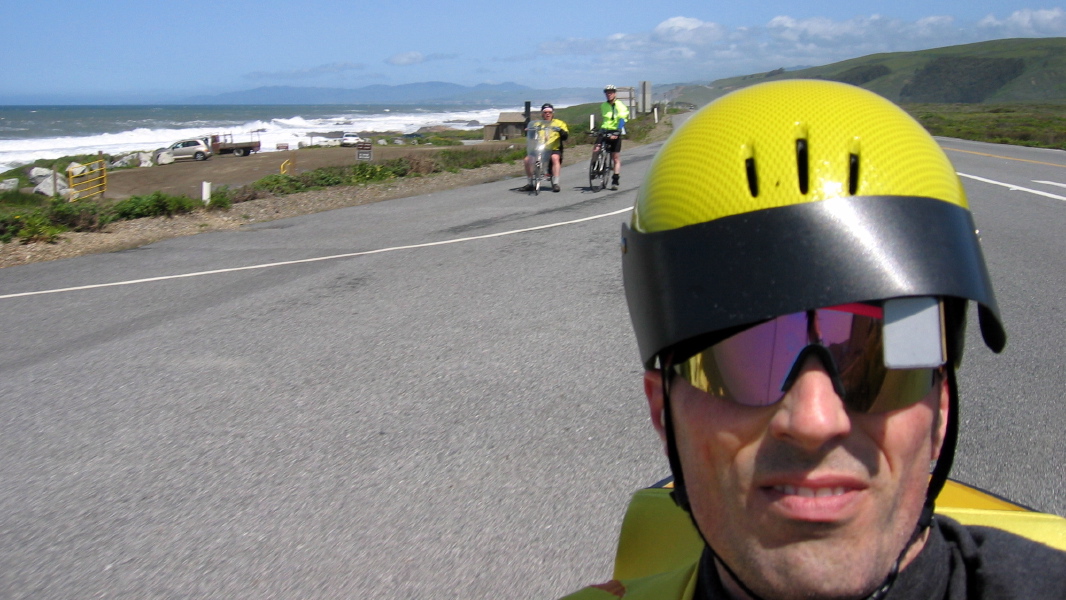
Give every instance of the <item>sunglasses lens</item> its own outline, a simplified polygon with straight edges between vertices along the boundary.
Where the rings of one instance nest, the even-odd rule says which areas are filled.
[[[844,392],[844,403],[849,410],[862,413],[886,412],[913,404],[926,396],[935,384],[936,368],[898,370],[885,368],[883,358],[883,325],[878,307],[850,304],[847,310],[826,309],[782,316],[749,328],[700,352],[673,368],[693,386],[714,396],[748,406],[758,407],[774,404],[784,396],[798,367],[796,362],[812,355],[804,350],[812,346],[824,348],[825,353],[812,353],[817,356],[827,355],[833,364],[824,366],[839,383]]]

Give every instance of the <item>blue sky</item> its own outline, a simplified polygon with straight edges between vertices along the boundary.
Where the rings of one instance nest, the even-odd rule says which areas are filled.
[[[640,80],[664,83],[699,81],[801,65],[818,65],[879,52],[914,50],[1002,38],[1066,36],[1066,11],[1060,6],[1010,0],[888,1],[686,1],[655,3],[633,1],[528,3],[473,0],[334,1],[218,0],[179,2],[113,0],[94,4],[61,0],[14,3],[5,10],[0,98],[47,96],[133,100],[218,93],[271,85],[356,88],[368,85],[444,81],[468,85],[511,81],[537,88],[636,84]]]

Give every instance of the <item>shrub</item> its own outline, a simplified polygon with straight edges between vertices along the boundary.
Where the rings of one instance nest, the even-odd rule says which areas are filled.
[[[263,194],[252,186],[248,185],[249,186],[243,186],[234,190],[229,193],[229,198],[233,204],[250,201],[260,198]]]
[[[252,187],[257,190],[262,190],[276,195],[294,193],[302,190],[300,181],[295,176],[284,174],[272,174],[253,182]]]
[[[23,244],[38,242],[54,243],[58,240],[60,235],[65,229],[61,226],[53,224],[48,216],[39,211],[21,217],[22,225],[16,234],[21,240]]]
[[[186,196],[173,196],[158,192],[145,196],[133,196],[114,205],[114,211],[117,218],[126,220],[149,217],[162,216],[170,217],[178,214],[191,212],[203,204]]]
[[[232,198],[233,192],[226,186],[220,186],[219,188],[213,189],[206,209],[214,211],[222,211],[229,210],[233,203]]]
[[[434,157],[423,153],[412,153],[402,158],[407,162],[408,173],[412,173],[420,175],[429,174],[440,170]]]
[[[107,210],[98,203],[88,200],[76,202],[71,202],[61,199],[54,199],[48,207],[48,215],[52,222],[75,231],[96,231],[116,219],[113,211]]]

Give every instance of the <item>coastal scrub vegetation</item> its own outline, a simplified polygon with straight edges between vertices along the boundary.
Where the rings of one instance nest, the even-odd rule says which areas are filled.
[[[131,197],[120,201],[91,199],[74,202],[15,191],[0,193],[0,242],[7,243],[17,239],[23,243],[40,242],[55,243],[64,231],[98,231],[112,222],[149,217],[169,217],[205,208],[202,202],[183,195],[177,196],[156,192],[151,194]],[[207,210],[228,210],[232,205],[268,195],[282,195],[337,186],[360,185],[400,177],[424,175],[437,172],[476,168],[490,164],[517,161],[524,157],[525,149],[496,149],[488,151],[471,147],[440,150],[432,154],[416,154],[380,163],[362,163],[341,167],[326,167],[294,175],[272,174],[249,185],[233,189],[222,186],[213,191]],[[65,158],[51,162],[62,164]]]
[[[903,108],[919,121],[932,135],[986,142],[1066,150],[1066,106],[1047,104],[926,104],[903,104]]]
[[[981,103],[1024,72],[1026,62],[1021,58],[1011,58],[956,56],[945,56],[933,59],[915,72],[911,80],[902,86],[899,97],[901,102]]]
[[[72,203],[62,198],[49,198],[34,194],[26,194],[17,191],[0,194],[0,242],[7,243],[17,239],[24,243],[40,242],[55,243],[65,231],[98,231],[111,222],[147,217],[170,216],[191,212],[204,207],[203,203],[185,196],[176,196],[157,192],[148,195],[134,196],[120,201],[96,200],[84,200]],[[209,204],[207,209],[220,209],[230,206],[221,202],[217,205]]]

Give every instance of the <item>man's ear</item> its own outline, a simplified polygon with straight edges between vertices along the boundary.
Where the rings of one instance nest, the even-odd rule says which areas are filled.
[[[644,388],[647,399],[652,424],[663,442],[665,451],[666,436],[662,373],[658,370],[646,370],[644,374]]]
[[[934,437],[932,446],[933,452],[932,460],[938,460],[945,439],[947,434],[948,420],[950,409],[950,386],[948,382],[948,378],[945,374],[941,380],[939,399],[937,406],[937,419],[934,424],[933,433]]]

